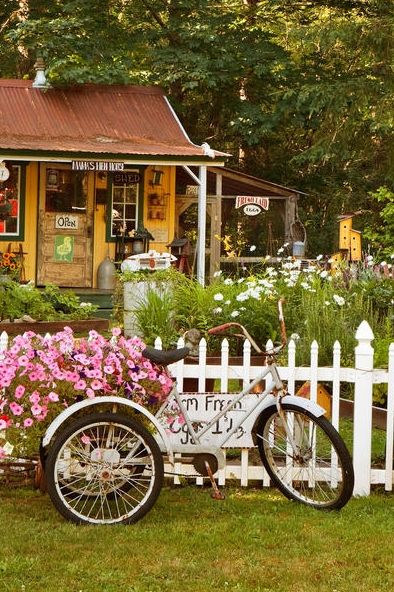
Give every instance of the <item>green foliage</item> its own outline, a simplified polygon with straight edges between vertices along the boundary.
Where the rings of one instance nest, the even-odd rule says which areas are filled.
[[[394,260],[394,193],[386,187],[380,187],[376,192],[370,193],[372,210],[372,215],[366,224],[364,232],[366,237],[371,243],[371,247],[377,254],[380,258],[389,258],[389,260]],[[382,204],[377,208],[377,204]]]
[[[326,269],[317,267],[305,272],[299,270],[296,262],[289,258],[282,261],[281,265],[269,266],[263,271],[247,277],[232,278],[219,276],[209,285],[203,288],[196,280],[184,277],[176,272],[175,277],[180,281],[173,281],[166,290],[161,289],[161,298],[158,292],[150,293],[144,302],[136,305],[136,313],[143,338],[152,345],[156,336],[163,334],[166,343],[175,343],[177,338],[190,328],[198,328],[208,342],[208,351],[218,350],[220,339],[207,334],[208,328],[233,321],[241,323],[262,348],[269,339],[280,343],[280,336],[277,305],[280,297],[285,299],[285,316],[288,336],[298,334],[297,351],[297,364],[308,365],[310,358],[310,349],[313,341],[317,341],[319,348],[319,364],[328,366],[332,364],[333,346],[336,341],[340,341],[342,365],[352,365],[354,360],[355,333],[362,320],[367,320],[375,334],[375,343],[379,343],[379,364],[387,366],[387,350],[384,356],[384,348],[394,334],[394,282],[390,279],[380,278],[370,274],[351,277],[340,270],[330,274]],[[233,354],[242,354],[242,343],[232,338],[229,345]]]
[[[153,344],[157,336],[161,337],[163,349],[168,349],[174,346],[178,337],[175,329],[174,318],[174,309],[171,295],[165,292],[159,293],[153,289],[149,289],[146,298],[143,302],[137,304],[135,314],[140,334],[143,334],[144,340],[147,344]]]
[[[48,320],[48,321],[64,319],[75,320],[82,320],[90,318],[97,307],[89,303],[82,303],[79,298],[72,292],[63,292],[57,287],[48,285],[45,289],[40,290],[29,284],[26,285],[15,282],[10,282],[0,286],[0,320],[10,320],[21,319],[25,314],[33,319],[39,321]]]

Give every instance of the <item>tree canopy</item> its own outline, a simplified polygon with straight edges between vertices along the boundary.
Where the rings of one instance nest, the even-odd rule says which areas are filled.
[[[4,0],[0,9],[1,77],[34,77],[34,64],[38,53],[44,57],[52,85],[70,85],[84,82],[158,84],[163,87],[192,139],[198,143],[207,141],[214,147],[232,153],[229,165],[278,183],[293,186],[306,193],[300,213],[307,227],[311,253],[332,252],[337,231],[337,214],[357,210],[361,213],[356,222],[360,229],[382,203],[370,197],[384,186],[388,192],[394,190],[393,149],[394,112],[393,101],[394,78],[393,69],[394,7],[389,0],[36,0]],[[376,233],[368,236],[372,245]]]

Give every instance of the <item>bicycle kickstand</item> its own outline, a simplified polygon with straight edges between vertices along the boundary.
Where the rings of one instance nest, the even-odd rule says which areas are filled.
[[[210,467],[208,461],[205,461],[205,465],[208,477],[209,477],[213,490],[212,494],[211,495],[212,498],[218,500],[224,500],[225,498],[224,494],[220,491],[217,485]]]

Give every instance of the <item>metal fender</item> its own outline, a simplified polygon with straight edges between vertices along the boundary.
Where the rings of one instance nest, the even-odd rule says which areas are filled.
[[[287,404],[296,406],[309,412],[316,417],[325,416],[326,410],[315,402],[314,402],[302,397],[291,395],[286,395],[282,398],[282,402]],[[257,415],[252,431],[252,435],[253,434],[258,425],[260,415],[268,408],[272,406],[276,408],[277,406],[278,398],[272,395],[268,395],[264,400],[263,405],[259,409],[258,417]]]
[[[326,414],[326,410],[317,403],[303,397],[292,395],[286,395],[282,398],[282,402],[300,407],[308,411],[317,417],[319,417]]]
[[[161,450],[169,455],[170,463],[173,456],[173,452],[171,443],[163,427],[152,413],[144,407],[130,400],[121,397],[113,396],[102,396],[91,399],[87,399],[73,404],[65,409],[51,422],[46,431],[42,440],[42,447],[44,448],[49,445],[53,437],[63,423],[63,422],[82,409],[97,405],[98,406],[104,404],[114,404],[134,409],[146,417],[153,425],[162,439],[162,442],[158,441]]]

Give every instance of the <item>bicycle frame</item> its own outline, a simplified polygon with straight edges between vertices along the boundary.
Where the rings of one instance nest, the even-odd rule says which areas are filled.
[[[182,394],[178,392],[176,383],[172,391],[155,416],[158,421],[164,415],[166,408],[175,400],[184,418],[192,444],[172,444],[173,453],[196,453],[218,450],[223,447],[226,443],[252,414],[257,415],[269,406],[275,403],[280,414],[281,399],[285,397],[287,402],[295,403],[300,407],[307,409],[314,413],[317,417],[322,415],[326,412],[322,407],[306,399],[288,394],[279,375],[275,362],[269,362],[263,371],[246,387],[232,398],[225,407],[213,416],[198,433],[193,426],[193,421],[182,400]],[[270,374],[271,380],[262,393],[258,393],[255,404],[251,406],[247,410],[243,410],[240,418],[226,434],[218,440],[215,446],[204,444],[203,439],[221,418],[225,416],[230,411],[236,408],[237,404],[246,396],[262,381]],[[289,432],[290,442],[292,437]]]

